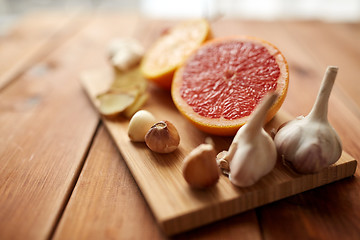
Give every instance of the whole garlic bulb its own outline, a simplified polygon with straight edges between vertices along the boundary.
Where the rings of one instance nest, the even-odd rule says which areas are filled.
[[[272,138],[270,136],[263,128],[264,122],[268,111],[278,97],[278,93],[272,93],[264,98],[252,114],[248,122],[242,127],[238,131],[228,152],[224,158],[225,160],[230,161],[230,169],[229,178],[232,183],[237,186],[244,187],[252,185],[265,175],[272,171],[275,165],[277,158],[277,153],[275,145]]]
[[[315,103],[311,111],[307,116],[294,119],[283,126],[276,134],[274,139],[278,153],[282,155],[285,159],[290,162],[295,170],[300,173],[314,173],[323,169],[336,162],[340,157],[342,153],[342,146],[340,138],[334,129],[329,123],[327,118],[328,106],[328,102],[333,85],[338,71],[338,67],[329,66],[327,69],[323,80]]]

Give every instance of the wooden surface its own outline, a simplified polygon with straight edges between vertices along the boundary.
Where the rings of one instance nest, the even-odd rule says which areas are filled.
[[[133,36],[139,39],[146,47],[157,38],[162,31],[177,21],[149,19],[133,14],[66,15],[46,13],[25,17],[8,34],[0,39],[0,77],[1,81],[0,104],[0,239],[166,239],[123,159],[85,94],[79,81],[79,74],[85,70],[106,67],[105,49],[110,40],[115,37]],[[293,115],[306,114],[310,108],[327,65],[337,65],[341,68],[330,100],[329,119],[341,137],[345,151],[356,159],[360,159],[360,96],[359,76],[360,48],[358,41],[360,34],[360,24],[350,24],[311,22],[254,22],[226,19],[222,19],[212,24],[214,36],[245,34],[263,38],[277,45],[288,60],[290,71],[290,83],[288,95],[282,108]],[[359,167],[354,176],[319,188],[284,199],[173,237],[177,239],[233,239],[240,236],[245,239],[356,239],[360,234],[360,194]]]
[[[195,190],[189,187],[182,175],[181,167],[183,159],[196,147],[203,142],[205,135],[196,129],[177,111],[167,91],[160,91],[156,86],[151,86],[148,90],[151,97],[143,108],[154,114],[158,120],[166,119],[172,122],[180,131],[181,142],[178,149],[170,154],[156,154],[146,147],[145,143],[134,143],[130,141],[127,132],[130,120],[123,118],[112,120],[101,118],[116,144],[160,226],[167,235],[177,234],[263,205],[305,191],[351,176],[355,173],[357,163],[355,159],[344,152],[340,159],[332,166],[323,170],[316,174],[306,175],[297,174],[289,168],[283,165],[280,158],[272,172],[264,177],[255,185],[245,188],[234,187],[227,177],[222,175],[219,181],[214,187],[204,190]],[[99,106],[97,96],[108,89],[113,77],[110,71],[101,70],[82,73],[81,83],[93,104],[96,111]],[[265,128],[269,133],[284,123],[292,119],[289,115],[280,111]],[[230,148],[231,138],[212,136],[217,153]]]

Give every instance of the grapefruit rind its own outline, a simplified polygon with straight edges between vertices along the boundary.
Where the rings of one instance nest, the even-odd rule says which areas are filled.
[[[171,90],[171,83],[176,69],[183,64],[183,63],[191,53],[207,40],[209,39],[211,35],[210,26],[207,20],[203,19],[194,19],[179,24],[170,29],[167,33],[159,38],[144,55],[140,64],[141,74],[147,79],[153,82],[164,89]]]
[[[249,116],[233,120],[228,120],[224,118],[217,118],[215,119],[204,117],[193,111],[192,107],[187,104],[180,94],[180,90],[182,82],[182,77],[186,62],[182,66],[178,68],[174,75],[171,90],[171,94],[175,105],[181,114],[185,116],[191,123],[204,132],[216,135],[225,136],[234,136],[239,128],[245,124],[248,120]],[[203,44],[200,48],[206,47],[208,45],[218,42],[230,40],[249,41],[257,42],[264,46],[266,46],[270,54],[273,55],[280,68],[280,75],[278,79],[276,91],[279,93],[279,97],[275,102],[268,112],[265,123],[267,123],[273,118],[280,108],[284,101],[288,90],[289,74],[288,65],[286,59],[277,47],[270,43],[264,40],[253,37],[245,36],[230,36],[232,37],[219,38],[213,39]],[[191,55],[197,53],[196,49]]]

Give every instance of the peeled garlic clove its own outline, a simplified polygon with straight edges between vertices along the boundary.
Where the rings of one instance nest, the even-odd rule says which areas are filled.
[[[167,121],[160,121],[152,126],[145,136],[145,141],[147,146],[153,151],[159,153],[168,153],[172,152],[176,150],[180,142],[180,137],[176,128],[171,122]]]
[[[185,157],[184,162],[183,160],[182,170],[184,178],[191,187],[198,188],[204,188],[209,187],[217,183],[219,179],[219,169],[216,163],[216,153],[213,144],[202,144],[197,147],[191,151],[189,155]]]
[[[234,138],[235,144],[231,146],[227,154],[224,158],[230,162],[230,169],[229,180],[235,185],[241,187],[246,187],[255,184],[258,180],[272,171],[276,163],[277,157],[277,153],[275,145],[271,137],[263,128],[266,116],[268,111],[278,97],[277,93],[271,93],[270,95],[266,96],[251,115],[249,121],[242,127],[238,131]]]
[[[156,123],[156,120],[154,116],[149,112],[145,110],[141,110],[136,112],[130,120],[128,130],[128,135],[131,141],[136,142],[144,142],[145,140],[145,136],[151,127],[152,125]]]
[[[282,155],[285,160],[289,161],[295,170],[300,173],[315,173],[325,168],[334,163],[340,158],[342,151],[341,141],[337,133],[329,123],[327,118],[328,102],[338,69],[337,67],[328,67],[323,80],[315,103],[310,113],[305,117],[295,119],[289,122],[278,131],[274,139],[278,153]]]

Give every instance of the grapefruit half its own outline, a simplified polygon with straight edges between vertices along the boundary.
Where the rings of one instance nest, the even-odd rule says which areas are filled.
[[[210,24],[204,19],[196,19],[194,20],[184,21],[173,27],[163,35],[148,49],[143,57],[140,65],[141,71],[144,77],[161,87],[167,90],[170,90],[173,77],[175,71],[185,60],[191,53],[210,37]]]
[[[207,42],[193,52],[176,72],[173,79],[171,93],[173,101],[180,112],[192,123],[202,131],[212,134],[224,136],[234,136],[238,129],[247,122],[249,116],[265,95],[272,90],[278,92],[279,97],[268,112],[266,123],[272,119],[281,106],[286,96],[289,80],[289,74],[287,61],[279,49],[272,44],[264,40],[246,36],[233,36],[222,38],[214,39]]]

